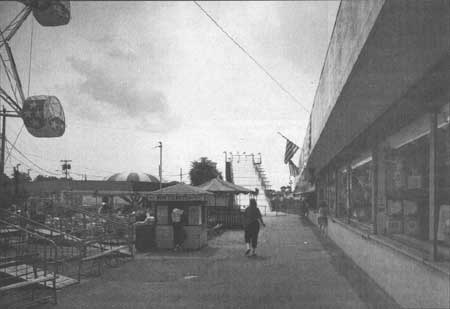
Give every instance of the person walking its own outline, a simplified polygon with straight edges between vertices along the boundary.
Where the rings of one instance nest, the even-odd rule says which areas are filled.
[[[325,201],[321,201],[319,204],[318,215],[318,221],[320,232],[324,235],[328,234],[327,233],[328,221],[328,206],[326,202]]]
[[[265,228],[265,223],[263,222],[261,213],[257,206],[256,199],[250,198],[249,206],[245,209],[244,216],[244,229],[246,246],[246,250],[245,255],[248,256],[255,256],[256,252],[259,230],[261,225]]]
[[[184,212],[183,210],[176,208],[174,208],[171,213],[172,224],[173,228],[173,235],[174,249],[172,250],[176,251],[180,250],[184,241],[184,231],[182,219],[182,216]]]

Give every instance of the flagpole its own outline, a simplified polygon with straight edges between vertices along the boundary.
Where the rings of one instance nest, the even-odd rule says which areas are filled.
[[[296,145],[297,145],[297,144],[293,142],[288,138],[281,133],[279,132],[277,132],[278,134],[288,141]]]
[[[278,134],[287,140],[290,141],[289,139],[279,132],[277,132]]]

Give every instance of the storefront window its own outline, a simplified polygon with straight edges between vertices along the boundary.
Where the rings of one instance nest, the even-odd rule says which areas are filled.
[[[321,201],[326,201],[326,190],[325,183],[323,175],[318,182],[317,180],[317,204]],[[313,208],[315,209],[317,205],[313,205],[315,206]]]
[[[438,229],[437,240],[445,244],[450,245],[450,132],[449,123],[450,119],[449,104],[445,104],[441,109],[438,114],[437,146],[437,202],[439,212]]]
[[[428,199],[429,169],[429,131],[426,131],[427,127],[413,124],[408,127],[413,128],[417,131],[414,135],[405,135],[406,142],[401,144],[401,146],[392,148],[388,151],[386,159],[386,187],[387,209],[387,217],[386,232],[389,234],[402,234],[424,240],[428,239],[429,214]],[[419,131],[423,127],[424,132]]]
[[[338,170],[337,175],[337,191],[338,189],[337,196],[337,216],[340,217],[347,217],[347,172],[345,168],[343,168]]]
[[[370,157],[363,160],[352,166],[352,170],[351,193],[351,218],[364,223],[368,223],[372,221],[372,164],[371,157]]]
[[[333,169],[330,169],[328,175],[328,203],[330,214],[334,215],[335,214],[336,204],[336,179],[335,173]]]

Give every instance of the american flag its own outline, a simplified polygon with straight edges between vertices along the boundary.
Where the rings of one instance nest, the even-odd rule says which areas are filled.
[[[299,148],[297,145],[290,141],[291,140],[286,139],[286,146],[285,157],[284,161],[286,165],[289,161],[290,161],[296,152]]]
[[[289,166],[290,176],[293,176],[294,177],[299,175],[299,168],[291,161],[293,160],[289,160]]]

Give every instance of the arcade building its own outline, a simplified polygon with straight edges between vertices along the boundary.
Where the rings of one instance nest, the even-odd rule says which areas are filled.
[[[450,126],[450,3],[446,1],[417,1],[395,0],[345,1],[341,2],[314,101],[300,157],[301,176],[297,180],[296,192],[310,194],[313,187],[316,201],[326,201],[330,208],[329,235],[345,252],[401,305],[408,308],[450,308]],[[310,211],[311,220],[316,223],[316,215]]]

